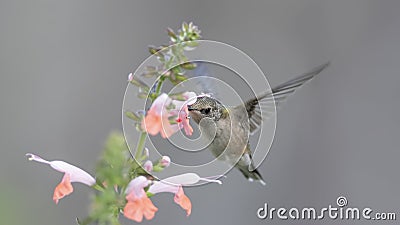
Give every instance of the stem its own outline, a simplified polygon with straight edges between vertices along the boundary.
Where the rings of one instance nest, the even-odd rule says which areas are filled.
[[[145,132],[141,132],[137,146],[135,153],[135,159],[140,165],[140,160],[141,160],[144,147],[147,135],[147,133]],[[154,96],[159,96],[161,91],[162,85],[165,80],[166,77],[162,75],[163,76],[160,76],[156,89],[156,95]],[[152,99],[153,101],[155,100],[153,99]]]
[[[158,82],[156,89],[156,96],[159,96],[160,94],[163,83],[166,77],[163,75],[161,75]]]
[[[137,146],[135,153],[135,160],[140,164],[139,160],[142,158],[142,154],[144,147],[147,135],[147,133],[145,132],[141,132]]]

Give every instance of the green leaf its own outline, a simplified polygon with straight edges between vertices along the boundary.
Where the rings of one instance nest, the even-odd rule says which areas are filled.
[[[189,47],[195,47],[199,46],[199,43],[193,40],[191,41],[189,41],[185,42],[185,45]]]
[[[189,30],[189,26],[187,22],[183,22],[182,25],[182,29],[185,33],[186,32]]]
[[[186,63],[184,63],[180,65],[181,67],[188,70],[192,70],[192,69],[196,68],[196,64],[188,62]]]
[[[172,42],[174,42],[178,39],[176,35],[172,29],[171,28],[167,28],[167,32],[170,37]]]
[[[142,117],[133,112],[129,111],[126,111],[125,114],[127,117],[137,122],[140,122],[142,118]]]

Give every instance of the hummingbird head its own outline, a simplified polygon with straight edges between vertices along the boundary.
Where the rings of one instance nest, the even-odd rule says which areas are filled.
[[[213,121],[217,121],[222,118],[225,114],[227,112],[225,107],[217,100],[213,98],[206,96],[200,96],[202,97],[197,97],[197,98],[196,102],[190,105],[188,105],[188,110],[191,117],[197,123],[198,123],[204,118],[212,119]]]

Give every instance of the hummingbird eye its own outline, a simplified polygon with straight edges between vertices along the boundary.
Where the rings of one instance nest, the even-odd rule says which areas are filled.
[[[211,110],[211,108],[203,108],[205,109],[201,109],[200,112],[203,114],[209,114]]]

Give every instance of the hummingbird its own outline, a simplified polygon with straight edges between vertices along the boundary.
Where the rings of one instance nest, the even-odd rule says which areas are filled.
[[[189,115],[198,125],[202,135],[209,143],[207,147],[216,158],[235,167],[250,181],[257,181],[264,185],[266,184],[258,170],[254,167],[251,148],[249,142],[249,136],[255,134],[260,128],[263,120],[260,109],[264,106],[270,107],[273,102],[277,108],[283,101],[305,83],[309,81],[326,68],[330,64],[328,62],[313,69],[309,72],[300,75],[284,83],[273,88],[268,92],[262,93],[242,104],[232,107],[225,106],[219,100],[207,95],[198,96],[196,101],[192,104],[188,106]]]

